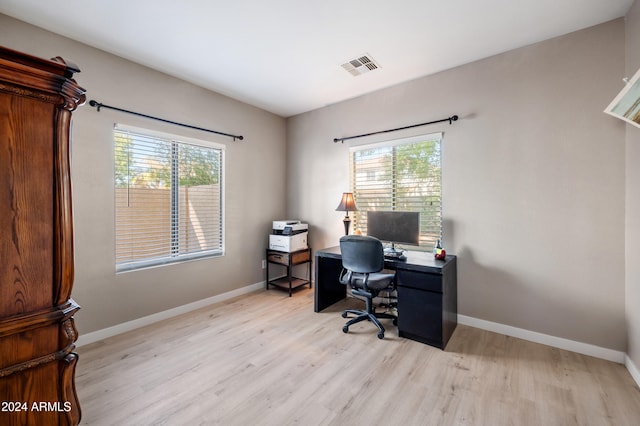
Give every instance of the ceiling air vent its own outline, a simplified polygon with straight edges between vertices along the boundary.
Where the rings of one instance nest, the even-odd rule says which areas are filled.
[[[362,55],[341,65],[347,71],[354,76],[358,76],[367,72],[380,68],[380,66],[374,61],[370,55]]]

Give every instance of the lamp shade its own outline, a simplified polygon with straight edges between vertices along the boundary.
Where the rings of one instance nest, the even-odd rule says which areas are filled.
[[[350,192],[345,192],[342,196],[340,203],[336,209],[336,211],[343,211],[347,212],[352,211],[357,211],[357,208],[354,199],[353,194]]]

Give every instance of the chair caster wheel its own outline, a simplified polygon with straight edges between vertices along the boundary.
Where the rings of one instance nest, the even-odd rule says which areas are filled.
[[[342,315],[342,318],[347,318],[347,314],[348,313],[344,312],[340,315]]]
[[[348,333],[348,327],[346,326],[344,326],[342,330],[344,334],[345,333]]]
[[[383,332],[379,332],[377,335],[377,336],[379,339],[383,339],[384,338],[384,334]]]

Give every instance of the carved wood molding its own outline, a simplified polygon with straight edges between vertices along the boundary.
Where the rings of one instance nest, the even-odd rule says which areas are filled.
[[[81,308],[73,299],[69,299],[66,303],[49,309],[31,313],[24,315],[14,316],[9,319],[0,321],[0,338],[61,322],[71,318],[75,312]]]
[[[61,102],[62,98],[61,96],[44,93],[40,91],[22,87],[21,86],[11,85],[5,84],[0,82],[0,91],[9,93],[24,97],[28,97],[32,98],[49,103],[57,104]]]
[[[38,357],[30,359],[24,362],[16,364],[0,369],[0,378],[5,377],[18,372],[34,368],[44,364],[64,359],[68,355],[72,353],[73,349],[75,349],[75,345],[69,345],[61,350]]]
[[[72,79],[73,74],[80,72],[79,68],[73,63],[58,57],[48,60],[34,57],[0,46],[0,90],[20,96],[33,98],[41,101],[58,105],[66,110],[72,111],[86,101],[86,91]]]
[[[53,293],[54,303],[59,304],[63,303],[70,298],[74,279],[74,257],[73,234],[72,201],[72,194],[70,170],[69,135],[71,116],[71,111],[62,110],[57,115],[57,132],[55,136],[56,140],[54,144],[54,166],[53,175],[55,188],[54,223],[54,283]]]
[[[74,343],[77,339],[78,335],[72,315],[77,309],[69,313],[69,317],[60,324],[61,342],[66,342],[65,347],[57,351],[23,362],[8,366],[9,367],[0,368],[0,378],[5,377],[20,371],[28,370],[54,361],[65,360],[70,356],[77,360],[77,354],[71,352],[76,348]]]
[[[62,400],[71,402],[71,410],[64,414],[69,425],[76,425],[80,422],[81,416],[81,409],[75,386],[74,378],[78,355],[72,352],[60,361],[65,364],[62,369],[61,375],[63,379],[61,391]]]

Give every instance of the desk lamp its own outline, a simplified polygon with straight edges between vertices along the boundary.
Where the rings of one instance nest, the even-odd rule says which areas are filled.
[[[353,194],[349,192],[345,192],[342,196],[340,203],[336,209],[336,211],[346,211],[345,217],[343,221],[345,229],[345,235],[348,235],[349,227],[351,221],[349,217],[349,211],[358,211],[354,201]]]

